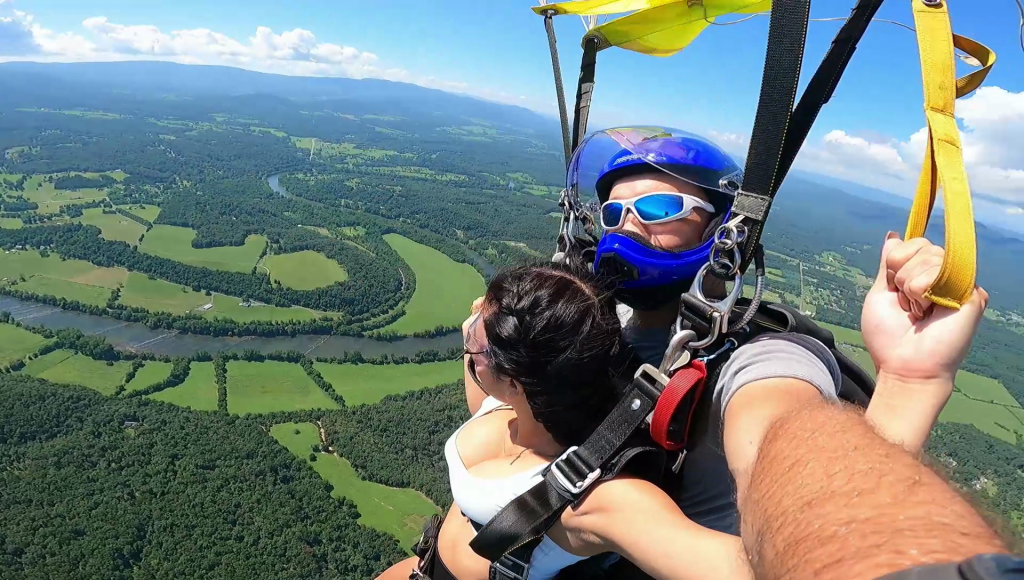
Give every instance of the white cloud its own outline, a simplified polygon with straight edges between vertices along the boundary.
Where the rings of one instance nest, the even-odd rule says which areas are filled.
[[[1007,215],[1024,215],[1024,207],[1014,207],[1006,210]]]
[[[300,76],[320,76],[362,78],[368,77],[413,83],[432,88],[468,94],[503,103],[523,104],[524,99],[518,95],[473,86],[468,83],[417,75],[400,67],[382,66],[376,54],[353,47],[320,41],[312,31],[299,28],[278,33],[265,26],[258,27],[253,35],[241,40],[206,28],[187,29],[165,32],[155,25],[128,25],[112,22],[105,16],[89,17],[82,22],[83,34],[71,31],[57,32],[40,26],[31,14],[9,9],[6,15],[0,15],[0,61],[29,60],[44,62],[116,61],[125,60],[158,60],[192,64],[227,65],[263,72]],[[3,5],[11,0],[0,0]]]
[[[956,114],[962,125],[961,136],[964,158],[972,189],[1012,204],[1024,203],[1024,149],[1021,145],[1021,138],[1024,134],[1024,92],[1014,93],[995,86],[981,88],[968,98],[957,102]],[[928,130],[922,128],[904,141],[875,137],[867,138],[849,134],[841,130],[832,130],[819,142],[805,144],[797,163],[802,169],[828,174],[907,195],[913,191],[924,155]]]
[[[745,134],[741,134],[726,132],[722,132],[711,130],[707,134],[716,144],[729,153],[737,156],[744,157],[748,154],[749,140],[749,136]]]

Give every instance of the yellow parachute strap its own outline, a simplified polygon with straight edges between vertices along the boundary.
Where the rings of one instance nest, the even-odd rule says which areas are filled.
[[[943,192],[945,207],[945,258],[938,277],[925,296],[937,305],[957,309],[969,299],[975,286],[977,263],[976,241],[970,189],[964,165],[959,131],[954,115],[955,99],[970,93],[981,84],[995,60],[994,52],[970,39],[953,35],[945,0],[911,0],[921,60],[928,136],[924,162],[914,201],[909,215],[905,239],[924,236],[939,187]],[[954,46],[980,61],[983,67],[958,80],[955,75]]]
[[[771,0],[677,0],[669,2],[649,0],[650,6],[591,29],[584,37],[583,42],[588,38],[597,38],[599,50],[615,47],[655,56],[670,56],[688,46],[716,17],[732,13],[751,13],[768,11],[771,7]],[[578,4],[570,1],[560,6]]]
[[[540,15],[550,11],[557,15],[578,15],[583,16],[616,14],[635,11],[653,7],[679,0],[578,0],[574,1],[570,0],[566,2],[536,6],[532,7],[534,12]]]

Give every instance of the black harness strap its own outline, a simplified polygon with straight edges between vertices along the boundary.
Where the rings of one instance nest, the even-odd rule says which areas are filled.
[[[598,50],[598,40],[593,37],[586,37],[584,41],[580,72],[577,90],[572,135],[570,155],[575,152],[586,133],[595,78],[596,64],[596,58]]]
[[[803,18],[786,22],[787,30],[779,30],[779,35],[789,35],[798,30],[801,48],[806,34],[807,11],[801,5],[804,0],[777,2],[773,5],[772,20],[761,95],[750,146],[742,190],[737,195],[734,211],[747,217],[749,233],[744,245],[742,269],[744,272],[753,258],[753,250],[759,242],[772,200],[783,182],[821,109],[831,98],[864,33],[884,0],[859,0],[832,42],[829,50],[815,72],[794,111],[792,106],[799,78],[802,50],[779,45],[778,50],[772,51],[776,28],[775,11],[781,9],[795,13],[802,11]],[[767,85],[769,76],[779,79],[774,88]],[[765,99],[769,94],[771,98],[767,105]],[[792,51],[788,57],[783,51]]]
[[[746,217],[744,221],[749,231],[744,248],[741,270],[745,270],[751,261],[769,212],[783,148],[797,93],[809,18],[810,0],[776,0],[772,6],[766,56],[758,105],[751,136],[742,187],[736,195],[732,211]]]
[[[551,464],[544,473],[544,480],[508,504],[485,525],[469,545],[478,555],[491,561],[491,578],[526,578],[530,555],[545,533],[557,522],[564,510],[580,501],[593,483],[614,477],[633,456],[650,448],[629,449],[623,454],[619,450],[653,410],[663,387],[654,377],[641,371],[633,380],[627,393],[587,441],[577,448],[572,448]]]
[[[568,166],[572,153],[570,141],[568,120],[558,53],[557,48],[557,42],[552,19],[554,15],[554,11],[548,11],[543,14],[545,30],[547,36],[556,90],[556,96],[559,112],[564,153],[566,166]]]

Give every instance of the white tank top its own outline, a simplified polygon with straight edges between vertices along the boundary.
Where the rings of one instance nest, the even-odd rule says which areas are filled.
[[[542,480],[542,473],[548,464],[541,465],[503,479],[478,478],[469,473],[458,452],[456,440],[463,428],[471,421],[500,408],[509,408],[492,397],[487,397],[476,414],[453,433],[445,444],[445,455],[449,470],[450,485],[454,501],[468,518],[478,524],[485,524],[507,504]],[[533,553],[530,563],[529,580],[548,580],[555,577],[559,571],[586,558],[567,552],[545,536]]]

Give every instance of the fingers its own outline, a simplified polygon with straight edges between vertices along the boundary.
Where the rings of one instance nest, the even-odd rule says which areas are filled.
[[[899,301],[902,308],[911,314],[913,318],[919,320],[927,316],[934,304],[925,297],[940,273],[945,253],[944,249],[923,238],[915,238],[910,240],[894,242],[890,240],[886,241],[887,249],[883,255],[881,269],[885,269],[885,282],[890,290],[899,292],[900,297]],[[881,270],[875,285],[880,285],[883,278]]]
[[[482,296],[474,300],[471,306],[471,314],[475,314],[479,312],[482,307],[484,301],[484,297]]]
[[[902,243],[898,233],[889,231],[887,234],[882,248],[880,266],[876,278],[875,285],[884,288],[890,287],[892,282],[887,278],[888,271],[887,262],[890,252],[896,247]]]

